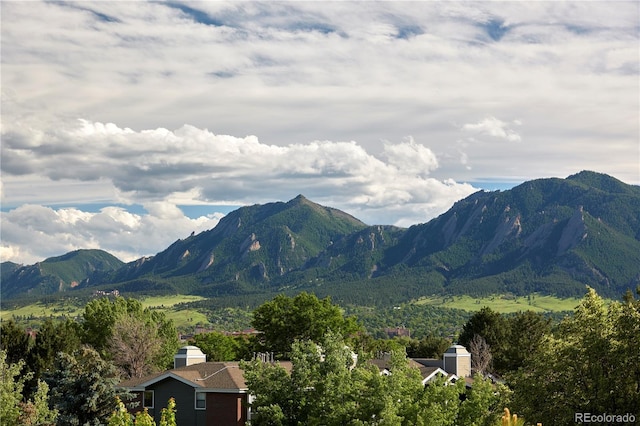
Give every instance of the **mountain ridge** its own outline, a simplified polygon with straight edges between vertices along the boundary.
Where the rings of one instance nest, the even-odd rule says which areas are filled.
[[[532,179],[506,191],[479,191],[457,202],[446,212],[428,222],[403,228],[386,225],[367,225],[345,212],[317,204],[300,195],[289,201],[242,207],[226,215],[213,229],[178,240],[154,256],[139,259],[116,268],[103,268],[86,277],[74,289],[110,286],[126,291],[160,291],[218,297],[267,294],[304,289],[357,301],[369,291],[396,297],[390,289],[396,288],[407,299],[433,294],[545,293],[572,296],[582,293],[587,284],[604,294],[616,295],[640,283],[640,187],[626,184],[610,176],[594,172],[585,171],[563,178]],[[3,264],[3,281],[11,279],[14,266]],[[9,294],[11,298],[20,294],[20,282],[11,282]],[[44,294],[55,293],[50,284]],[[37,292],[38,287],[31,285],[30,292]]]

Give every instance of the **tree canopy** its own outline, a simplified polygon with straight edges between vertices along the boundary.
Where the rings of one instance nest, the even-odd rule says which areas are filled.
[[[453,385],[447,384],[444,376],[424,386],[419,370],[410,366],[404,352],[392,352],[389,362],[389,374],[382,374],[376,366],[366,360],[356,360],[355,355],[339,336],[328,334],[319,344],[309,340],[296,342],[292,345],[290,373],[282,364],[256,360],[242,364],[248,388],[255,397],[252,407],[255,414],[252,424],[257,425],[383,425],[411,426],[418,425],[451,426],[459,424],[472,425],[489,424],[498,418],[508,392],[501,386],[495,387],[488,381],[477,376],[472,390],[466,389],[464,380],[459,380]]]
[[[179,346],[178,333],[172,321],[162,312],[145,308],[138,300],[118,297],[112,301],[108,298],[95,299],[87,304],[84,311],[82,325],[84,342],[92,346],[105,359],[113,360],[115,355],[113,350],[117,347],[121,347],[122,340],[130,342],[124,346],[132,347],[132,343],[135,343],[135,337],[127,335],[127,325],[123,321],[142,329],[147,333],[147,339],[159,340],[159,349],[147,360],[152,370],[168,368],[172,365],[173,357]],[[127,364],[124,369],[130,369],[131,364]],[[120,341],[114,343],[114,337]]]
[[[341,336],[346,337],[360,329],[355,319],[351,317],[345,318],[338,306],[332,304],[330,298],[319,299],[313,294],[302,292],[292,298],[284,295],[279,295],[270,301],[264,303],[254,310],[252,324],[261,334],[261,342],[263,349],[268,352],[273,352],[279,357],[283,357],[291,351],[291,347],[294,341],[299,340],[321,341],[324,335],[330,331]]]
[[[591,288],[572,315],[563,320],[555,330],[543,337],[536,351],[526,353],[524,366],[507,377],[514,392],[513,410],[544,424],[565,425],[574,424],[574,413],[624,414],[629,413],[640,419],[640,301],[628,298],[622,303],[614,302],[609,305]]]

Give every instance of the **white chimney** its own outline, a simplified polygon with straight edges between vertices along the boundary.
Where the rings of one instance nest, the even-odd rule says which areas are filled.
[[[194,346],[185,346],[180,348],[174,357],[174,368],[180,367],[206,362],[206,355],[198,347]]]

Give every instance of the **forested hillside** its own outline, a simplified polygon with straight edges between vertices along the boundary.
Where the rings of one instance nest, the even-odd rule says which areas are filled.
[[[158,254],[123,265],[102,251],[79,251],[29,267],[3,264],[3,298],[12,298],[72,291],[87,294],[95,289],[116,289],[129,294],[193,294],[216,299],[216,304],[255,305],[280,292],[292,294],[306,289],[322,296],[330,295],[342,304],[389,305],[431,295],[463,294],[480,295],[511,293],[523,296],[535,292],[565,297],[581,295],[587,284],[606,296],[615,298],[640,284],[640,189],[609,176],[592,172],[582,172],[564,179],[540,179],[526,182],[510,190],[489,192],[480,191],[456,203],[449,211],[430,221],[407,229],[380,225],[369,226],[341,211],[314,203],[302,196],[289,201],[243,207],[228,214],[211,230],[179,240]],[[92,262],[78,261],[90,253],[94,254]]]

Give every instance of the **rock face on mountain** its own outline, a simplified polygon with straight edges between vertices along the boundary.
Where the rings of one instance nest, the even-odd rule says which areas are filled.
[[[243,207],[227,215],[211,230],[179,240],[153,257],[143,258],[119,267],[102,268],[99,273],[90,272],[83,280],[76,276],[79,289],[99,285],[119,288],[123,291],[165,291],[216,296],[271,293],[288,289],[306,289],[351,300],[391,291],[407,299],[430,294],[482,294],[511,292],[522,295],[535,291],[565,296],[582,294],[586,284],[596,288],[601,294],[617,297],[628,288],[634,289],[640,282],[640,187],[625,184],[609,176],[592,172],[582,172],[564,179],[540,179],[526,182],[508,191],[478,192],[458,202],[447,212],[429,222],[404,229],[391,226],[368,226],[344,212],[316,204],[299,195],[291,201]],[[17,271],[26,269],[3,263],[3,297],[11,297],[30,290]],[[45,293],[69,289],[70,283],[59,288],[48,284]]]
[[[591,172],[582,172],[564,179],[543,179],[526,182],[508,191],[498,192],[478,192],[457,203],[446,213],[428,223],[411,227],[384,260],[390,266],[401,263],[411,266],[421,266],[439,271],[449,291],[516,292],[545,291],[563,294],[575,294],[583,291],[585,284],[597,287],[603,292],[622,291],[626,288],[634,288],[640,281],[640,188],[625,184],[611,177]]]

